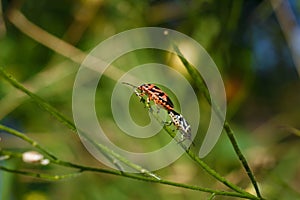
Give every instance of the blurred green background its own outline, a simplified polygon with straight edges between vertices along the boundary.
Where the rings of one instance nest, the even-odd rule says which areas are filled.
[[[283,1],[280,5],[277,1],[241,0],[203,0],[198,1],[186,0],[166,0],[136,1],[68,0],[54,1],[46,0],[34,1],[2,0],[0,20],[0,66],[3,67],[27,87],[39,95],[71,119],[72,115],[72,86],[83,55],[104,40],[120,32],[137,27],[154,26],[169,28],[179,31],[193,38],[203,46],[215,61],[222,75],[226,89],[228,104],[228,119],[234,130],[239,143],[258,180],[263,196],[269,199],[300,199],[300,161],[299,157],[300,143],[299,137],[300,121],[300,60],[300,30],[298,25],[300,20],[300,2],[296,0]],[[206,199],[210,196],[204,193],[144,182],[103,174],[84,173],[77,177],[55,182],[21,176],[0,171],[0,199],[44,200],[57,199],[119,199]],[[0,78],[0,123],[24,132],[62,159],[91,166],[105,167],[88,153],[78,137],[50,116],[31,100]],[[204,160],[213,168],[229,180],[251,192],[253,191],[246,174],[239,162],[224,132],[215,147]],[[209,176],[185,155],[173,164],[155,173],[168,180],[218,189],[227,189]],[[0,164],[12,168],[33,170],[55,174],[72,173],[69,169],[53,166],[40,166],[24,163],[19,159],[0,160]],[[0,133],[0,149],[6,149],[18,152],[23,152],[32,148],[22,141],[4,133]],[[168,64],[168,59],[162,52],[147,50],[132,58],[135,64],[157,61]],[[103,92],[96,97],[99,105],[109,105],[110,89],[115,82],[108,77],[104,77],[99,84]],[[113,123],[108,106],[99,117],[110,130]],[[116,66],[125,71],[124,58],[117,61]],[[204,110],[209,110],[208,104],[200,97],[200,103]],[[153,147],[151,143],[143,142],[148,149]],[[140,123],[149,120],[145,114]],[[217,197],[214,199],[233,199],[229,197]]]

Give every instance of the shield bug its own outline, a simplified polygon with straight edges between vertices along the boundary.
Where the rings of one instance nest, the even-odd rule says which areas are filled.
[[[150,101],[153,101],[155,104],[160,106],[164,108],[169,111],[174,109],[174,105],[170,98],[169,97],[165,92],[155,85],[153,84],[143,84],[139,86],[135,86],[129,83],[123,82],[123,84],[126,84],[132,86],[134,89],[135,87],[135,94],[140,97],[141,101],[143,101],[143,98],[142,98],[145,94],[147,97],[147,103],[149,106]]]

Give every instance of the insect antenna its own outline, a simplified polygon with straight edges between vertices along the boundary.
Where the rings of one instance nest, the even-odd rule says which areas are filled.
[[[138,87],[132,84],[126,82],[122,82],[122,84],[128,85],[134,88],[135,89],[139,88]]]

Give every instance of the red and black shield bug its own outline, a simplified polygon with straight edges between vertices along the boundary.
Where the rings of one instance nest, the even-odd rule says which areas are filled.
[[[158,105],[166,109],[167,110],[172,110],[174,109],[174,105],[173,103],[166,93],[160,89],[160,88],[153,84],[143,84],[139,86],[135,86],[129,83],[123,82],[123,84],[126,84],[132,86],[134,89],[135,87],[135,94],[140,97],[140,98],[143,102],[143,98],[142,98],[145,94],[147,97],[147,104],[149,104],[151,100],[152,101],[157,105]]]
[[[139,86],[136,86],[129,83],[123,82],[121,83],[126,84],[134,88],[135,88],[135,94],[140,97],[141,101],[145,101],[146,100],[142,98],[145,94],[147,97],[147,105],[149,106],[150,101],[152,101],[157,105],[161,106],[167,110],[169,115],[171,119],[171,122],[167,124],[174,124],[174,125],[178,131],[179,130],[181,134],[181,141],[180,139],[179,144],[187,139],[191,141],[192,141],[191,127],[185,118],[174,110],[174,105],[170,98],[169,98],[167,94],[158,87],[153,84],[143,84]]]

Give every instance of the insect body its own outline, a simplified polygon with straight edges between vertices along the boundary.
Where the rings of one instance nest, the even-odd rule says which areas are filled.
[[[123,83],[131,86],[135,88],[135,94],[140,97],[141,101],[145,101],[146,100],[142,98],[145,94],[147,97],[147,104],[149,107],[150,101],[154,101],[155,104],[161,106],[167,110],[169,115],[172,121],[168,124],[174,124],[175,127],[181,132],[182,136],[181,140],[178,142],[182,142],[187,139],[192,141],[191,134],[191,127],[189,124],[181,114],[177,113],[174,109],[174,105],[170,98],[169,98],[167,94],[158,87],[153,84],[143,84],[139,86],[135,86],[131,84],[124,82]]]
[[[167,94],[158,87],[153,84],[143,84],[137,87],[128,83],[122,82],[135,88],[135,94],[141,98],[142,101],[142,96],[147,95],[147,104],[151,103],[150,102],[150,101],[154,101],[154,103],[161,106],[167,110],[172,110],[174,109],[174,105],[170,98],[169,98]]]

